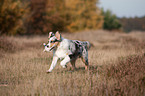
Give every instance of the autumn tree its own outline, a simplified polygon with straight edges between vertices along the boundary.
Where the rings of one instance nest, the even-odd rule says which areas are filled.
[[[56,31],[58,30],[63,31],[65,26],[64,24],[65,20],[63,12],[65,11],[63,7],[64,7],[64,1],[62,0],[31,0],[30,5],[30,10],[28,15],[27,16],[28,18],[26,19],[25,26],[27,30],[27,33],[30,34],[45,34],[49,32],[50,31]]]
[[[0,34],[14,35],[15,34],[19,33],[21,30],[22,21],[22,17],[24,12],[24,10],[21,6],[21,2],[18,0],[1,0],[0,3]]]
[[[65,24],[66,20],[65,22],[65,1],[63,0],[47,0],[46,10],[45,19],[45,23],[47,27],[46,29],[49,31],[59,31],[57,30],[61,31],[64,31],[66,25]]]
[[[29,10],[25,18],[24,25],[25,25],[26,33],[29,34],[42,34],[44,32],[43,28],[45,24],[44,25],[44,21],[43,14],[45,14],[45,9],[46,1],[44,0],[30,0]]]
[[[98,7],[96,5],[98,2],[98,0],[75,0],[77,1],[71,0],[65,0],[66,6],[66,20],[68,23],[67,27],[66,25],[68,31],[74,32],[75,31],[81,30],[94,29],[98,29],[102,27],[103,19],[100,13],[100,11]]]
[[[73,1],[75,0],[24,0],[1,0],[0,7],[0,34],[6,33],[7,34],[45,34],[49,32],[50,31],[55,31],[59,30],[60,31],[73,32],[82,30],[97,29],[102,28],[103,20],[103,16],[101,16],[101,14],[100,10],[97,6],[98,0],[79,0]],[[24,3],[27,2],[27,4]]]

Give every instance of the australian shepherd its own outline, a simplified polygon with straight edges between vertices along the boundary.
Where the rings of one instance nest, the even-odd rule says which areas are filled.
[[[63,60],[60,63],[60,65],[64,68],[68,67],[67,66],[66,64],[69,62],[71,63],[72,69],[73,71],[75,68],[75,63],[77,58],[81,58],[82,60],[85,64],[85,70],[88,70],[89,66],[88,59],[88,51],[90,47],[90,43],[87,41],[70,40],[63,38],[59,32],[58,31],[54,34],[53,32],[50,32],[48,38],[48,42],[47,44],[43,43],[44,47],[46,48],[43,50],[49,52],[53,50],[53,59],[50,67],[48,71],[47,69],[47,73],[52,72],[52,71],[56,65],[58,60],[58,59]]]

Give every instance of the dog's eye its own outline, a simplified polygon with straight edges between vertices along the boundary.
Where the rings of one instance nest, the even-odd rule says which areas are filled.
[[[55,39],[54,41],[50,41],[50,43],[55,43],[56,41]]]
[[[53,41],[50,41],[50,43],[53,43]]]
[[[49,47],[48,44],[47,47]]]

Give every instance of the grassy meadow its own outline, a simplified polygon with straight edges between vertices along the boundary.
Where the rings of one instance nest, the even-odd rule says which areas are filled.
[[[98,31],[88,31],[76,33],[62,33],[62,37],[70,39],[83,40],[91,42],[92,46],[89,52],[89,59],[90,67],[89,71],[85,71],[85,67],[80,59],[77,60],[76,65],[77,69],[74,71],[70,71],[70,63],[68,63],[68,68],[64,69],[60,66],[59,61],[52,73],[47,74],[45,70],[48,70],[52,60],[52,53],[43,52],[43,42],[47,43],[47,36],[15,36],[17,37],[10,36],[6,36],[0,37],[0,95],[3,96],[145,96],[145,32],[133,32],[126,34],[127,33],[112,32],[100,30]]]

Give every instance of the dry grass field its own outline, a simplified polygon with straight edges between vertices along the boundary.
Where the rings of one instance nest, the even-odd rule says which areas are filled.
[[[89,55],[90,69],[89,71],[85,71],[84,65],[80,59],[77,60],[76,65],[77,69],[74,71],[70,71],[70,67],[63,69],[58,63],[52,73],[48,74],[47,75],[46,71],[49,67],[51,63],[52,57],[52,53],[43,52],[43,42],[47,42],[47,36],[36,36],[10,37],[4,36],[6,37],[0,37],[0,95],[3,96],[145,96],[145,32],[133,32],[126,34],[127,33],[109,32],[101,30],[97,31],[89,31],[77,33],[68,33],[62,34],[62,36],[69,39],[86,40],[91,42],[92,47],[89,51]]]

